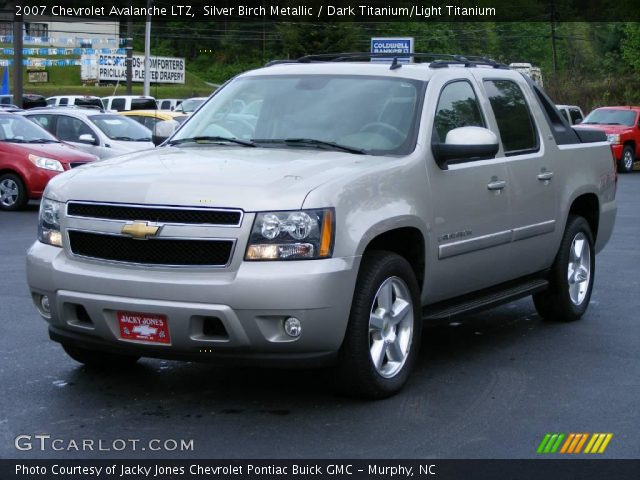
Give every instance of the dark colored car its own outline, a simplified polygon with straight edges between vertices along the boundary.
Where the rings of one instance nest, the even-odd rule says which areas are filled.
[[[0,113],[0,210],[17,210],[25,206],[28,200],[40,198],[49,180],[56,175],[69,169],[97,159],[97,157],[83,152],[58,140],[45,130],[33,122],[19,115],[8,113]]]
[[[22,108],[27,109],[41,107],[46,107],[47,103],[45,97],[41,95],[31,94],[23,94],[23,103]],[[9,94],[10,95],[0,95],[0,105],[16,105],[13,99],[13,95]]]

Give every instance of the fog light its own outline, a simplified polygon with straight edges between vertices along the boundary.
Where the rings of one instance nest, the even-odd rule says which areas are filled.
[[[284,322],[284,329],[287,334],[291,337],[298,337],[301,333],[301,323],[299,319],[295,317],[288,317]]]
[[[40,304],[43,312],[47,314],[51,314],[50,308],[50,304],[48,296],[44,295],[43,295],[40,300]]]

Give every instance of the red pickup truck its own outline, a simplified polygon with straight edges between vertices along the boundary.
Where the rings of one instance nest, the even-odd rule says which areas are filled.
[[[618,172],[627,173],[632,171],[636,160],[640,157],[640,107],[636,106],[618,106],[614,107],[604,107],[593,110],[584,120],[579,127],[595,128],[604,131],[610,144],[618,165]]]

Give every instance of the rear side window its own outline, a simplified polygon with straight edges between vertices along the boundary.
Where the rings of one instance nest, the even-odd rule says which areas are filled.
[[[131,110],[146,110],[148,109],[153,110],[157,109],[157,105],[154,99],[131,99]]]
[[[121,98],[115,98],[117,99],[112,99],[110,109],[118,111],[121,111],[125,109],[126,103],[125,99]]]
[[[85,106],[92,107],[96,107],[102,109],[103,105],[101,100],[97,98],[77,98],[79,99],[75,99],[75,104],[76,106],[87,107]]]
[[[470,83],[461,79],[448,84],[443,87],[438,103],[434,123],[434,141],[444,142],[449,131],[456,128],[468,126],[475,126],[484,127],[485,125],[475,93]]]
[[[538,150],[538,137],[536,133],[535,124],[521,89],[515,82],[508,80],[486,80],[484,84],[496,119],[502,142],[505,155],[514,155]]]
[[[579,110],[575,109],[571,109],[570,112],[571,119],[570,123],[576,125],[574,124],[579,124],[583,119],[583,118]]]
[[[60,98],[59,105],[67,105],[68,103],[68,98],[64,97],[62,98]]]

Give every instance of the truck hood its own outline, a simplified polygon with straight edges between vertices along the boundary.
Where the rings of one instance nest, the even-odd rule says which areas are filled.
[[[581,123],[581,124],[575,126],[576,128],[585,129],[592,129],[599,130],[603,131],[608,134],[620,134],[625,133],[632,130],[632,127],[625,125],[618,125],[596,124],[585,124]]]
[[[47,190],[47,196],[61,201],[78,200],[121,203],[238,208],[248,211],[297,209],[301,207],[306,196],[310,191],[333,178],[341,177],[388,162],[389,158],[358,155],[347,153],[297,148],[284,149],[274,148],[248,148],[232,146],[198,146],[194,147],[167,147],[122,156],[86,165],[53,178]]]

